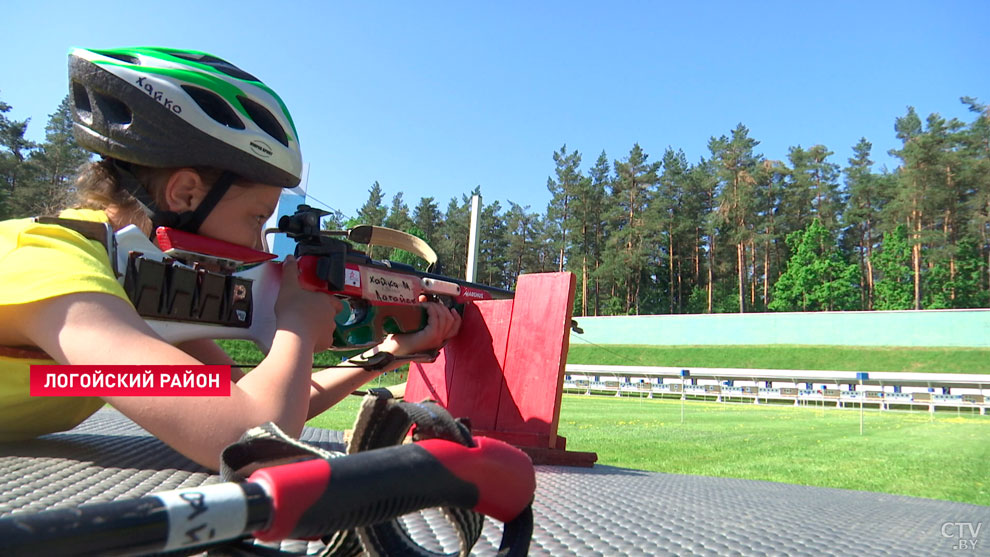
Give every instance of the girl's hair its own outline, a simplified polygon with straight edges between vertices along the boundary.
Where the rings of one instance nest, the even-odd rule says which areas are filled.
[[[77,176],[75,186],[77,199],[75,207],[80,208],[111,211],[111,224],[117,229],[133,224],[149,232],[152,223],[137,200],[119,185],[113,159],[105,158],[101,161],[88,163],[81,168]],[[161,207],[165,206],[164,190],[169,178],[176,168],[154,168],[136,165],[130,165],[131,171],[153,197],[155,203]],[[193,169],[199,173],[205,184],[214,184],[223,172],[217,169],[197,167]]]

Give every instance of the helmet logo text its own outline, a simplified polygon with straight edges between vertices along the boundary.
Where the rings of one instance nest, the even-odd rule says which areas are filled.
[[[253,152],[257,155],[264,158],[269,158],[274,154],[271,148],[265,143],[259,140],[254,140],[250,142],[250,146]]]
[[[155,90],[155,89],[152,83],[146,82],[147,76],[141,76],[136,81],[136,85],[144,90],[157,102],[163,105],[167,109],[176,114],[181,114],[182,110],[181,106],[175,103],[170,99],[164,96],[163,92]]]

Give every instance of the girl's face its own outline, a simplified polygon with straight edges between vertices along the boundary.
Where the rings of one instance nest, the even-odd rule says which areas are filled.
[[[245,183],[239,182],[228,190],[200,226],[199,233],[206,236],[259,250],[263,248],[262,237],[265,224],[275,211],[282,189],[278,187],[257,183]]]

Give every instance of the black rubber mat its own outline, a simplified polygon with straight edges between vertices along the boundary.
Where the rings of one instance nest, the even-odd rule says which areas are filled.
[[[534,535],[530,555],[650,555],[990,555],[990,507],[883,494],[745,480],[654,473],[599,465],[592,468],[538,467]],[[114,410],[104,409],[73,430],[22,443],[0,445],[0,515],[142,496],[152,492],[216,482],[217,478],[153,438]],[[402,519],[410,533],[429,549],[448,551],[457,549],[454,534],[438,511],[425,511]],[[501,535],[501,524],[489,518],[473,555],[495,555]],[[307,428],[302,439],[331,450],[341,450],[342,433]],[[322,548],[318,542],[284,542],[280,549],[311,554]]]

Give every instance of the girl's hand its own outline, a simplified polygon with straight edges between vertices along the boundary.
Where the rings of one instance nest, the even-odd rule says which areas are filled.
[[[420,353],[440,348],[451,338],[459,332],[462,320],[460,314],[455,310],[436,302],[427,302],[426,296],[420,296],[420,300],[427,311],[428,321],[425,328],[417,332],[413,333],[389,335],[379,347],[381,351],[387,351],[397,356],[401,356]]]
[[[332,346],[335,327],[334,317],[342,308],[342,303],[337,297],[326,293],[306,290],[299,284],[297,260],[292,256],[288,256],[283,264],[280,289],[275,305],[277,329],[291,330],[313,344],[313,353],[325,350]]]

